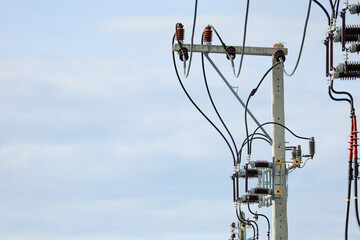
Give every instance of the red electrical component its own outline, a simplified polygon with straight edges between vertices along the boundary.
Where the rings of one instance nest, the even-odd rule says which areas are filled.
[[[208,27],[205,27],[205,29],[203,33],[203,41],[206,42],[212,42],[212,30],[210,26],[206,26]]]
[[[181,23],[177,25],[177,32],[176,30],[177,34],[177,40],[179,41],[183,41],[184,39],[184,31],[185,31],[182,24]]]

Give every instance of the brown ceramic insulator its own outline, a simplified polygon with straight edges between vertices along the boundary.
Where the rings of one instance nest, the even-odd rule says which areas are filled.
[[[359,41],[360,37],[359,34],[346,34],[345,39],[344,39],[346,43]]]
[[[187,61],[189,57],[188,50],[187,48],[183,47],[183,48],[178,50],[180,60],[183,61]]]
[[[204,38],[203,37],[204,42],[212,42],[212,30],[210,26],[207,26],[207,28],[206,26],[203,34]]]
[[[177,40],[179,41],[183,41],[184,39],[184,31],[185,31],[182,24],[178,24],[177,29]]]
[[[226,56],[228,60],[230,60],[229,56],[233,59],[235,59],[236,55],[236,49],[234,47],[230,46],[229,45],[226,49],[227,54]]]
[[[274,55],[275,58],[277,62],[280,62],[281,58],[284,63],[286,59],[285,54],[282,50],[278,50]]]
[[[259,195],[255,194],[249,194],[245,195],[246,197],[245,203],[246,202],[252,203],[259,202]]]
[[[360,25],[349,25],[347,26],[346,27],[346,34],[352,35],[355,34],[360,34]]]
[[[339,76],[340,80],[356,80],[356,78],[360,77],[360,74],[358,73],[339,73]]]
[[[347,62],[346,65],[346,69],[347,73],[360,73],[360,63],[358,62]]]

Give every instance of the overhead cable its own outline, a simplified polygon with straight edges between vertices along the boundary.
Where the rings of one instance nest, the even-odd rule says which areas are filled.
[[[299,52],[298,58],[295,66],[293,70],[290,74],[286,72],[285,67],[283,66],[285,74],[290,77],[293,76],[296,71],[301,58],[303,48],[305,40],[307,30],[308,22],[310,14],[311,8],[311,4],[313,0],[309,0],[308,11],[307,10],[307,15],[303,32],[303,35],[301,45]]]

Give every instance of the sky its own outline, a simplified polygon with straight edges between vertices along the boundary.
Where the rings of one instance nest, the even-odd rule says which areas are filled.
[[[156,0],[152,1],[78,0],[68,1],[14,0],[1,2],[0,14],[0,239],[11,240],[84,240],[103,239],[107,240],[226,239],[230,238],[230,223],[236,220],[232,195],[232,184],[229,177],[233,172],[231,154],[220,136],[196,110],[187,99],[177,80],[171,58],[171,42],[176,22],[185,24],[185,43],[190,42],[194,0],[174,1]],[[343,237],[347,180],[347,165],[350,124],[348,104],[331,101],[327,92],[328,80],[325,76],[325,49],[322,43],[328,30],[326,18],[320,8],[313,4],[301,62],[294,76],[285,78],[285,107],[286,125],[298,135],[316,138],[316,156],[302,169],[297,169],[288,176],[288,208],[289,240],[338,239]],[[246,46],[270,47],[276,43],[283,43],[289,52],[284,68],[289,72],[294,68],[299,51],[308,1],[271,0],[267,1],[251,1]],[[201,34],[207,23],[215,26],[226,44],[238,46],[242,44],[246,1],[217,1],[199,1],[195,43],[200,43]],[[209,84],[218,109],[239,144],[245,139],[244,110],[207,62],[206,65]],[[238,95],[244,100],[271,65],[271,58],[245,56],[241,77],[235,80],[229,63],[223,55],[210,55],[233,86],[238,87]],[[190,94],[203,110],[219,125],[206,94],[202,76],[200,54],[194,54],[190,75],[184,82]],[[271,121],[271,80],[268,76],[248,106],[260,122]],[[335,89],[351,91],[357,108],[360,101],[359,82],[335,80]],[[271,146],[256,141],[251,159],[271,160]],[[359,239],[360,233],[357,228],[352,203],[348,239]],[[300,145],[307,151],[307,141],[297,140],[287,133],[286,140],[289,145]],[[335,44],[335,64],[344,61],[339,44]],[[266,222],[260,218],[260,239],[266,238]],[[358,23],[358,17],[353,15],[346,20],[350,24]],[[265,209],[254,209],[271,217],[271,208]],[[357,61],[359,55],[351,54],[348,60]],[[249,122],[250,130],[255,128],[254,122]],[[328,8],[328,1],[321,1]]]

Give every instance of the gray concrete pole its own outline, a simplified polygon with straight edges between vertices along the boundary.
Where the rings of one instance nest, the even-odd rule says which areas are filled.
[[[288,240],[287,206],[286,179],[285,156],[285,130],[283,127],[273,124],[273,142],[272,149],[274,161],[274,187],[275,197],[273,201],[272,229],[273,233],[273,240]],[[284,77],[282,66],[278,65],[273,69],[272,76],[273,77],[272,84],[272,121],[285,125],[284,104]],[[283,44],[276,44],[272,47],[279,48],[283,48]],[[273,56],[273,64],[276,64],[276,60]]]

